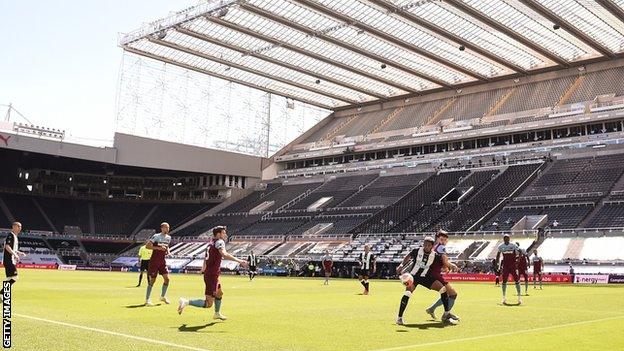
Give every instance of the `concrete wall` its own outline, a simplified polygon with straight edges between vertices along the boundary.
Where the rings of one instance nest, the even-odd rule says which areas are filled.
[[[261,178],[263,163],[270,164],[267,159],[259,157],[187,145],[116,133],[113,147],[98,147],[66,142],[58,140],[46,139],[26,134],[18,135],[2,124],[0,131],[0,148],[5,147],[11,149],[114,164],[190,172],[244,176],[250,178]]]
[[[115,137],[114,146],[117,150],[117,163],[121,165],[128,165],[164,169],[169,169],[205,173],[212,173],[260,178],[262,167],[262,158],[258,157],[182,144],[163,141],[124,134],[116,133]]]

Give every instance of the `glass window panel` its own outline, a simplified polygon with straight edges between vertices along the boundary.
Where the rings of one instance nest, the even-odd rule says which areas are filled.
[[[567,22],[579,29],[610,50],[614,52],[621,52],[624,48],[624,24],[611,15],[607,10],[594,1],[550,0],[541,0],[540,2],[546,7],[561,17]]]
[[[302,101],[313,101],[327,106],[338,107],[348,105],[347,103],[319,94],[302,89],[232,67],[189,54],[144,40],[141,40],[130,44],[131,47],[163,57],[173,61],[188,65],[232,79],[247,82],[261,88],[271,89],[276,92],[290,95]]]

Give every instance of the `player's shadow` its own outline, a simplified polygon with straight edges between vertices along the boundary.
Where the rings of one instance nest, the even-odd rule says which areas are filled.
[[[187,324],[184,324],[179,327],[178,326],[178,331],[183,332],[198,332],[198,331],[214,325],[218,323],[216,322],[213,322],[202,325],[192,326],[187,326]]]
[[[147,306],[143,303],[144,304],[130,305],[126,305],[125,308],[134,308],[149,307]],[[156,304],[155,303],[154,308],[155,306],[159,306],[162,304],[160,303]]]
[[[453,326],[452,324],[448,324],[440,321],[431,321],[433,322],[424,323],[420,323],[404,324],[403,327],[410,328],[415,328],[423,330],[432,329],[439,329],[444,328],[449,326]],[[402,330],[398,330],[396,331],[400,331]]]
[[[501,306],[508,307],[519,307],[522,305],[519,303],[512,304],[510,303],[503,303],[505,304],[501,304]]]

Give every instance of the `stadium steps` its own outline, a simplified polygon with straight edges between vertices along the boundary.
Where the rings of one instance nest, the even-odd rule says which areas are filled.
[[[502,107],[513,94],[516,91],[517,87],[514,87],[510,89],[503,95],[502,95],[500,99],[494,103],[486,114],[485,117],[489,117],[495,115],[498,110]]]
[[[601,210],[603,208],[604,204],[604,200],[596,204],[592,210],[582,219],[576,227],[583,228],[585,228],[596,216]]]
[[[44,219],[50,227],[51,229],[52,227],[52,231],[56,233],[62,233],[57,230],[53,223],[45,212],[44,210],[39,203],[35,198],[32,198],[32,200],[35,206],[39,211]]]
[[[274,211],[277,213],[287,209],[308,196],[312,193],[318,190],[324,186],[326,184],[330,182],[328,181],[322,183],[317,187],[313,189],[309,189],[304,192],[291,200]]]
[[[424,124],[425,125],[431,125],[436,123],[440,121],[439,120],[444,114],[453,104],[457,99],[457,97],[454,97],[450,99],[449,98],[448,102],[438,109],[432,116],[432,117],[427,120]]]
[[[202,220],[207,217],[217,213],[233,204],[251,194],[254,190],[252,187],[247,189],[232,189],[232,195],[227,199],[221,203],[190,219],[181,222],[183,223],[171,230],[170,234],[172,235]],[[274,191],[280,188],[278,187],[272,191]]]
[[[536,179],[536,178],[546,166],[546,162],[544,162],[534,171],[514,190],[505,198],[501,200],[498,204],[489,210],[485,215],[470,226],[466,231],[474,231],[478,229],[481,224],[485,224],[493,215],[501,211],[506,204]],[[487,189],[487,186],[482,189],[483,190]]]
[[[372,185],[373,184],[379,179],[380,179],[380,175],[377,176],[377,177],[368,183],[362,186],[355,192],[345,199],[333,207],[341,207],[342,204],[345,203],[352,198],[360,193],[365,189]]]
[[[403,195],[402,197],[398,199],[393,203],[380,210],[350,230],[347,234],[353,234],[366,233],[366,231],[371,225],[376,224],[379,220],[378,215],[390,210],[398,203],[409,197],[414,192],[420,189],[421,185],[428,181],[436,173],[433,173],[423,179],[417,184]]]
[[[349,125],[355,120],[357,119],[359,115],[357,114],[353,114],[352,116],[325,135],[320,141],[325,141],[333,139],[341,130]]]
[[[405,105],[403,104],[397,108],[392,111],[388,116],[381,121],[368,133],[366,135],[372,134],[376,133],[387,124],[390,122],[405,109]]]
[[[87,205],[88,210],[89,224],[89,233],[96,233],[95,226],[95,219],[93,203],[89,202]]]
[[[134,237],[140,230],[144,228],[145,225],[149,220],[157,209],[159,205],[154,205],[146,215],[139,223],[131,232],[131,237]]]
[[[559,107],[565,104],[581,85],[584,80],[586,76],[584,75],[579,75],[570,85],[559,99],[555,106]]]
[[[572,238],[569,243],[564,255],[563,254],[563,259],[579,259],[582,250],[584,245],[584,242],[585,238]]]
[[[7,220],[7,225],[10,226],[12,222],[16,221],[15,220],[14,217],[11,213],[8,207],[2,198],[1,196],[0,198],[0,209],[5,216]]]

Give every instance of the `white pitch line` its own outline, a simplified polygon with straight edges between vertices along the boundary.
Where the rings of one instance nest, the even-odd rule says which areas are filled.
[[[557,325],[545,327],[530,329],[495,334],[491,334],[479,336],[446,340],[437,342],[417,344],[374,350],[375,351],[392,351],[410,349],[431,346],[450,344],[458,342],[478,340],[504,336],[508,336],[518,334],[536,332],[569,327],[606,321],[624,318],[624,316],[618,316],[616,317],[611,317],[593,320],[582,321]]]
[[[183,345],[152,339],[137,336],[133,335],[120,333],[103,329],[89,327],[58,321],[25,315],[21,314],[17,314],[13,313],[13,316],[54,324],[72,328],[85,330],[89,331],[121,337],[149,343],[157,344],[183,349],[197,351],[210,351],[210,350],[199,348]]]

